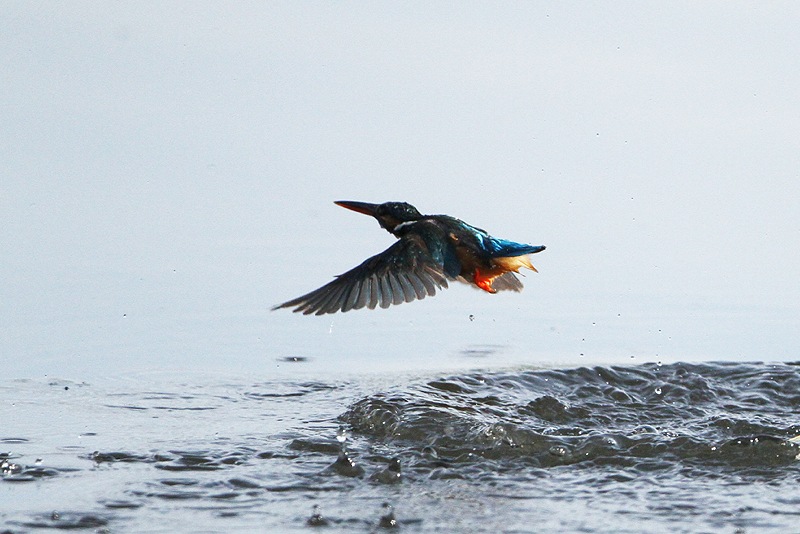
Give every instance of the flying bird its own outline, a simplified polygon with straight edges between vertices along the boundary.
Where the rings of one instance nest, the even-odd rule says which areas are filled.
[[[487,232],[448,215],[423,215],[413,206],[404,202],[389,202],[378,204],[354,201],[335,201],[337,205],[375,218],[382,227],[399,239],[392,246],[337,277],[329,283],[311,292],[272,308],[294,308],[294,312],[319,315],[363,308],[387,307],[435,295],[437,289],[448,288],[448,280],[455,280],[473,285],[489,293],[506,290],[521,291],[523,285],[515,275],[523,267],[536,272],[528,255],[542,251],[546,247],[518,243],[490,236]]]

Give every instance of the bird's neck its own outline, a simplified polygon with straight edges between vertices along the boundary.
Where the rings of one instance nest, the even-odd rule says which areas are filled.
[[[394,227],[391,231],[392,234],[396,235],[400,235],[406,232],[409,227],[416,223],[418,221],[404,221],[394,226]]]

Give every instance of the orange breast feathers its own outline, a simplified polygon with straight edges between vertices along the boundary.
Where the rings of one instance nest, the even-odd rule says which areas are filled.
[[[509,271],[518,272],[520,268],[524,267],[533,271],[538,272],[532,264],[529,255],[523,255],[519,256],[491,258],[491,267],[487,269],[476,268],[474,272],[473,279],[474,283],[480,288],[490,293],[496,293],[496,291],[492,286],[493,280]]]

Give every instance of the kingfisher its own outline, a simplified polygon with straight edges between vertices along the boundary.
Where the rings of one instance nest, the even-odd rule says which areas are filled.
[[[355,201],[334,201],[337,205],[375,218],[382,227],[398,239],[392,246],[317,289],[273,308],[294,308],[294,312],[320,315],[365,308],[374,309],[379,305],[383,308],[435,295],[437,289],[448,288],[448,281],[457,281],[469,284],[489,293],[507,290],[520,292],[523,284],[515,275],[523,267],[538,273],[528,255],[543,251],[545,246],[523,244],[490,236],[487,232],[448,215],[423,215],[413,206],[404,202],[388,202],[377,204]]]

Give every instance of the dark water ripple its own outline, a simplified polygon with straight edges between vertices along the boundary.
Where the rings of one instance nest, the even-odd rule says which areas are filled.
[[[693,476],[716,476],[727,470],[742,474],[778,476],[772,467],[791,465],[800,453],[800,445],[788,440],[800,433],[800,373],[796,365],[729,364],[660,366],[655,364],[636,367],[602,367],[459,376],[436,380],[403,391],[382,393],[359,400],[340,419],[366,440],[384,444],[395,453],[405,452],[408,462],[421,474],[434,475],[442,465],[456,470],[472,465],[486,467],[484,477],[522,466],[545,468],[574,464],[623,468],[644,473],[660,471],[691,471]]]
[[[25,528],[42,529],[71,530],[85,530],[98,529],[109,525],[109,520],[102,516],[91,514],[84,514],[77,512],[54,512],[48,515],[44,515],[22,523]]]

